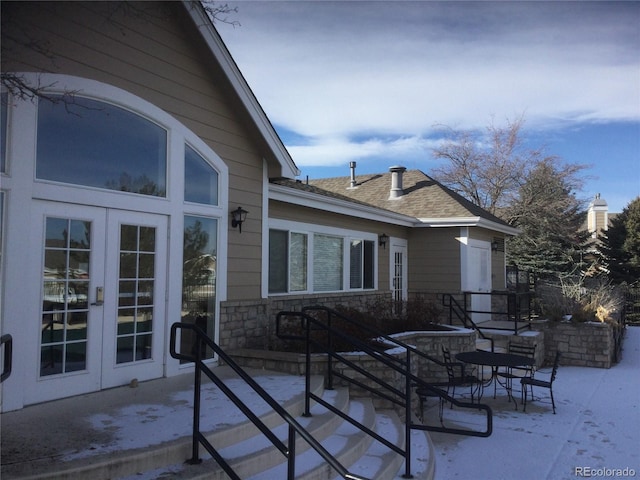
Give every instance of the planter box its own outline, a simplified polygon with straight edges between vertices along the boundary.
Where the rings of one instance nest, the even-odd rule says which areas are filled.
[[[423,331],[409,332],[393,335],[393,337],[404,343],[414,346],[429,356],[442,360],[442,345],[449,349],[454,356],[458,352],[475,350],[476,332],[468,329],[448,326],[442,331]],[[303,375],[305,371],[305,355],[297,353],[251,349],[238,349],[228,352],[238,364],[244,367],[276,371],[296,375]],[[347,354],[350,361],[381,379],[385,380],[399,390],[404,391],[405,378],[383,364],[362,353],[354,352]],[[427,381],[432,382],[440,382],[447,379],[446,372],[443,367],[412,354],[412,372]],[[326,354],[312,354],[311,373],[316,374],[326,375]],[[335,365],[344,374],[357,379],[375,388],[375,382],[360,375],[348,367]],[[400,349],[390,351],[392,355],[403,361],[406,357],[406,353]],[[351,385],[351,394],[355,396],[368,394]]]
[[[545,339],[545,363],[551,364],[556,351],[562,352],[561,365],[583,366],[602,368],[609,368],[617,362],[622,335],[622,331],[615,324],[595,322],[575,323],[569,321],[557,322],[546,321],[534,323],[533,328],[544,331]]]

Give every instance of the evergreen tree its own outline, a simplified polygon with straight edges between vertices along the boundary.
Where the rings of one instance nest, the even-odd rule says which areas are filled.
[[[508,239],[507,261],[512,264],[516,264],[519,268],[539,274],[573,274],[584,268],[582,254],[584,244],[589,234],[581,228],[585,214],[582,201],[577,199],[574,192],[575,184],[572,180],[571,166],[563,166],[555,159],[547,158],[537,164],[529,173],[519,189],[518,197],[505,211],[510,224],[521,230],[521,235]]]
[[[622,213],[613,218],[610,225],[603,238],[602,253],[604,254],[611,279],[615,282],[624,282],[633,283],[640,280],[640,197],[637,197],[624,209]]]

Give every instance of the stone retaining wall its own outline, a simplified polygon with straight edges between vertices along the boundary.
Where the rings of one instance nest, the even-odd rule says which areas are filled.
[[[288,296],[279,296],[263,299],[221,302],[220,313],[219,344],[224,349],[237,349],[246,348],[266,350],[276,350],[281,342],[275,336],[275,317],[279,311],[299,311],[305,306],[319,304],[330,308],[334,308],[339,305],[364,310],[366,305],[377,297],[384,296],[378,292],[358,292],[356,293],[344,293],[328,295],[316,294]]]
[[[545,364],[552,365],[556,350],[562,353],[561,365],[584,366],[602,368],[609,368],[615,363],[616,355],[616,344],[614,336],[616,327],[609,323],[591,322],[580,323],[543,321],[534,323],[533,328],[544,332],[545,338]]]

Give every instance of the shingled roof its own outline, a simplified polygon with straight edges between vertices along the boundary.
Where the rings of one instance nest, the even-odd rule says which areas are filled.
[[[314,188],[316,192],[326,191],[328,195],[338,195],[356,202],[366,204],[397,213],[414,217],[419,220],[447,220],[479,218],[508,230],[516,230],[507,223],[459,195],[419,170],[406,170],[402,176],[402,196],[390,200],[390,191],[392,179],[392,173],[355,175],[356,186],[351,189],[351,177],[343,177],[309,180],[309,187]]]

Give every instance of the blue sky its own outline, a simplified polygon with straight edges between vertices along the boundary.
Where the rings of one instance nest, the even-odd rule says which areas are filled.
[[[524,138],[533,147],[545,146],[545,153],[561,157],[566,162],[590,165],[582,195],[587,201],[599,192],[608,203],[610,212],[619,212],[640,193],[640,2],[567,2],[305,1],[260,1],[228,2],[239,11],[230,17],[241,25],[215,24],[248,82],[305,178],[349,176],[349,161],[357,161],[357,173],[383,172],[398,164],[428,172],[438,164],[431,151],[441,140],[437,125],[484,130],[489,124],[504,125],[508,119],[525,118]]]

